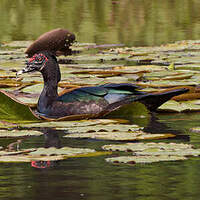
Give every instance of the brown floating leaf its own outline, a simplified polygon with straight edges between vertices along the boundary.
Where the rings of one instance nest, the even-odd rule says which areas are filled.
[[[149,71],[134,71],[130,72],[126,71],[128,72],[124,71],[116,71],[110,70],[112,71],[104,70],[100,71],[94,70],[96,71],[91,71],[83,70],[85,71],[71,72],[73,74],[98,74],[96,75],[101,74],[99,75],[104,74],[110,75],[114,75],[118,76],[117,75],[126,74],[130,74],[145,73]]]
[[[22,80],[10,79],[4,79],[2,80],[1,78],[0,83],[0,88],[16,87],[26,87],[24,86],[32,85],[32,83],[24,83],[20,81]]]
[[[200,99],[200,93],[186,93],[188,94],[184,94],[177,96],[176,96],[171,99],[178,101],[185,101],[189,100]]]
[[[62,54],[67,55],[71,54],[71,50],[69,48],[70,44],[75,40],[75,35],[67,30],[65,29],[58,28],[45,33],[38,38],[34,43],[29,46],[25,53],[28,54],[29,57],[33,56],[35,53],[46,50],[56,53],[56,52],[60,55]]]
[[[198,83],[193,81],[168,81],[164,80],[166,81],[156,81],[144,83],[145,82],[138,82],[137,85],[144,87],[162,88],[167,88],[179,86],[193,86],[198,85]]]
[[[189,79],[194,75],[192,74],[187,75],[189,74],[183,74],[179,75],[173,75],[162,77],[158,78],[160,77],[155,77],[149,78],[147,79],[153,81],[153,80],[157,81],[155,80],[176,80],[174,81],[179,80]]]

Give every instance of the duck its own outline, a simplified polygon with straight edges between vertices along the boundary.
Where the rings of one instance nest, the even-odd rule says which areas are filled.
[[[42,50],[34,54],[27,62],[25,68],[17,72],[17,76],[25,73],[36,72],[40,72],[42,75],[44,83],[44,86],[39,98],[37,105],[37,111],[39,115],[51,118],[58,118],[75,115],[80,115],[89,114],[89,118],[100,117],[105,115],[124,106],[133,102],[139,102],[144,104],[151,112],[154,111],[161,105],[173,97],[184,93],[189,90],[186,88],[182,88],[174,89],[167,91],[154,93],[150,93],[141,91],[137,85],[130,83],[109,83],[101,85],[93,86],[81,87],[65,93],[61,95],[58,94],[58,84],[61,79],[61,74],[59,64],[55,55],[55,51],[43,50]]]

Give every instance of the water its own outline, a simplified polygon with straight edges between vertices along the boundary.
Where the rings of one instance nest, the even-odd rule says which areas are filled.
[[[51,1],[43,0],[39,1],[23,0],[0,0],[0,42],[16,40],[32,40],[36,38],[41,34],[53,28],[62,27],[66,28],[75,33],[79,42],[93,42],[99,44],[118,44],[122,43],[128,46],[157,45],[179,40],[192,39],[199,39],[200,27],[200,2],[197,0],[170,0],[166,1],[156,0],[136,0],[132,1],[128,0],[119,1],[101,0],[74,0],[63,1],[59,0]],[[0,170],[0,199],[18,200],[47,199],[75,199],[100,200],[104,199],[108,200],[135,199],[140,200],[199,199],[200,193],[200,174],[199,170],[200,166],[199,158],[193,158],[186,161],[168,162],[132,166],[124,165],[114,165],[106,163],[104,159],[106,156],[99,157],[70,159],[64,161],[56,162],[54,166],[48,169],[38,169],[31,167],[31,163],[1,163]],[[153,132],[175,132],[179,137],[169,141],[176,142],[182,142],[194,144],[196,147],[200,147],[200,140],[198,134],[190,133],[189,128],[199,125],[200,118],[198,113],[192,113],[190,114],[156,114],[157,120],[150,123],[148,127]],[[82,147],[93,148],[99,150],[102,145],[108,144],[108,142],[102,141],[69,139],[62,140],[62,133],[58,135],[62,146]],[[43,136],[35,138],[27,138],[23,143],[23,147],[26,148],[34,146],[38,147],[47,145]],[[5,146],[13,141],[11,139],[0,140],[0,145]],[[115,156],[120,153],[114,153]]]
[[[198,199],[200,193],[199,189],[200,185],[200,174],[199,170],[200,164],[200,158],[192,158],[186,161],[165,162],[150,164],[138,164],[134,166],[122,165],[114,165],[106,163],[104,159],[107,156],[99,157],[71,159],[63,161],[55,162],[53,167],[46,169],[38,169],[31,167],[31,163],[25,163],[1,164],[0,171],[0,198],[3,199],[76,199],[98,199],[118,200],[125,199],[153,199],[165,200],[172,199]],[[200,116],[197,112],[192,114],[175,114],[170,115],[162,114],[156,114],[157,122],[160,126],[155,126],[154,120],[154,132],[165,132],[167,131],[174,132],[181,137],[169,140],[172,142],[181,142],[194,144],[196,147],[200,147],[200,140],[198,135],[190,132],[188,128],[199,125]],[[101,146],[110,142],[90,140],[80,140],[72,139],[62,140],[62,133],[58,135],[62,146],[82,147],[93,148],[100,150]],[[48,143],[43,137],[31,138],[25,139],[23,143],[23,147],[38,146],[44,146]],[[119,155],[117,152],[112,155]]]
[[[56,0],[52,1],[44,0],[30,1],[32,0],[0,0],[0,41],[25,40],[31,40],[35,39],[40,35],[45,32],[58,27],[66,28],[75,33],[79,42],[93,42],[99,44],[111,43],[116,44],[122,43],[128,46],[157,45],[173,42],[178,40],[195,39],[199,39],[200,31],[200,2],[197,0],[169,0],[165,1],[159,0],[101,0],[66,0],[68,1]]]

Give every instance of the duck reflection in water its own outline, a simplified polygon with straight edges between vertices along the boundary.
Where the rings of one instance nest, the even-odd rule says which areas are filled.
[[[59,136],[59,135],[56,131],[55,129],[47,128],[43,128],[39,130],[44,133],[44,148],[48,148],[52,147],[61,148],[61,142]],[[32,167],[40,169],[43,169],[57,166],[59,162],[60,161],[32,161],[31,164]]]

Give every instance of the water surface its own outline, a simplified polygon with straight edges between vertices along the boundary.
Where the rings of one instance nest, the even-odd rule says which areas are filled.
[[[111,43],[122,43],[128,46],[157,45],[172,42],[179,40],[199,39],[200,31],[200,2],[197,0],[169,0],[165,1],[159,0],[101,0],[65,0],[67,1],[57,0],[52,1],[44,0],[39,0],[35,1],[29,0],[0,0],[0,41],[25,40],[33,40],[46,31],[59,27],[66,28],[75,33],[79,42],[93,42],[98,44]]]
[[[69,0],[65,1],[57,0],[52,1],[42,0],[33,1],[31,0],[0,0],[0,41],[3,42],[17,40],[34,40],[41,34],[49,30],[59,27],[66,28],[75,33],[79,42],[85,43],[89,42],[100,44],[118,44],[122,43],[128,46],[157,45],[173,42],[178,40],[195,39],[199,39],[200,31],[200,0],[170,0],[166,1],[156,0],[125,0],[121,1],[101,0]],[[199,199],[200,193],[200,162],[199,158],[194,158],[184,161],[155,163],[132,166],[126,165],[113,165],[105,162],[105,156],[100,157],[86,158],[76,158],[58,162],[52,167],[48,169],[38,169],[31,167],[31,163],[5,163],[0,165],[0,199],[18,200],[47,199],[77,199],[100,200],[104,199],[108,200],[135,199],[140,200]],[[199,113],[194,113],[190,114],[156,114],[157,120],[149,130],[153,132],[167,132],[176,133],[179,137],[165,142],[182,142],[194,144],[196,147],[200,147],[200,140],[198,135],[190,132],[189,128],[199,125],[200,117]],[[67,139],[63,139],[61,133],[58,135],[62,146],[81,147],[92,148],[99,150],[102,145],[108,144],[108,142],[102,141]],[[43,136],[36,138],[28,138],[23,143],[23,148],[28,148],[33,146],[42,147],[46,144]],[[13,141],[11,139],[0,140],[0,145],[5,146]]]

